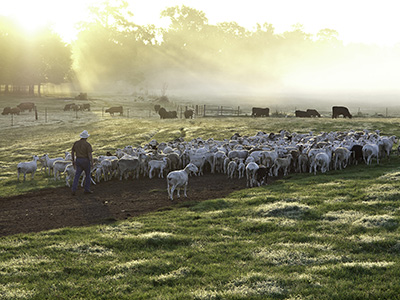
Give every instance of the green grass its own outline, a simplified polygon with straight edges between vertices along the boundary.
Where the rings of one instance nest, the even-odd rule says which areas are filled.
[[[31,234],[23,234],[0,238],[0,299],[271,299],[398,299],[400,291],[400,240],[399,235],[400,207],[399,158],[393,154],[390,161],[379,164],[351,166],[342,171],[331,171],[325,174],[294,174],[271,185],[238,191],[224,198],[200,202],[188,202],[174,208],[110,224],[78,228],[66,228]],[[299,132],[380,129],[382,135],[399,135],[399,119],[307,120],[279,119],[225,118],[188,120],[100,119],[82,126],[73,122],[66,128],[57,128],[54,124],[23,128],[9,128],[0,132],[1,147],[0,160],[3,167],[1,171],[0,190],[3,195],[13,195],[40,188],[62,185],[39,173],[33,182],[17,183],[13,165],[20,161],[29,159],[31,154],[49,153],[53,157],[68,149],[81,130],[88,129],[96,154],[127,145],[138,145],[154,138],[160,141],[168,141],[185,132],[186,141],[196,137],[220,139],[228,138],[236,132],[247,136],[258,131],[277,132],[282,129]]]

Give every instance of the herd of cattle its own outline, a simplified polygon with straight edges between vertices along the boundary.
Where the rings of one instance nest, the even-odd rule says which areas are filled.
[[[368,165],[374,160],[378,165],[381,159],[389,159],[393,147],[398,142],[395,136],[381,136],[379,130],[373,132],[361,131],[309,133],[303,134],[293,133],[283,130],[277,134],[261,132],[251,136],[241,136],[238,132],[229,139],[219,140],[197,138],[187,142],[180,138],[173,141],[160,143],[155,140],[138,147],[126,146],[122,149],[116,149],[114,153],[109,153],[96,157],[92,177],[95,182],[106,181],[116,178],[120,180],[131,178],[136,179],[147,177],[151,179],[155,177],[164,178],[167,173],[168,193],[172,200],[173,189],[186,188],[190,173],[200,177],[204,172],[225,174],[229,178],[246,178],[246,187],[260,186],[267,183],[268,176],[286,176],[291,172],[325,173],[330,170],[341,170],[352,164],[364,163]],[[18,181],[20,173],[24,175],[24,180],[27,173],[31,173],[33,178],[37,168],[37,161],[41,162],[43,167],[48,174],[53,173],[55,180],[60,179],[60,174],[65,174],[66,185],[70,186],[70,181],[74,177],[75,171],[72,166],[70,154],[66,152],[64,157],[51,158],[46,154],[40,157],[35,155],[33,161],[19,163],[17,167],[18,171]]]
[[[2,115],[7,115],[9,114],[14,115],[18,115],[22,112],[26,111],[27,110],[30,112],[35,109],[35,104],[31,102],[24,102],[22,103],[21,103],[15,107],[11,108],[12,107],[5,107],[3,110]]]
[[[14,115],[18,115],[26,110],[30,112],[35,109],[35,104],[32,102],[24,102],[12,108],[10,107],[5,107],[3,110],[2,115],[6,115],[10,114]],[[158,113],[161,119],[169,119],[178,118],[178,114],[176,110],[168,111],[163,107],[161,107],[158,103],[154,107],[155,112]],[[63,111],[91,111],[90,103],[81,104],[69,103],[64,106]],[[345,118],[352,118],[352,116],[347,108],[342,106],[332,106],[332,118],[337,118],[342,115]],[[307,109],[306,111],[296,110],[294,116],[302,118],[321,117],[320,113],[314,109]],[[268,108],[253,107],[251,115],[253,117],[270,117],[270,109]],[[105,110],[105,112],[113,116],[115,113],[119,113],[119,115],[123,115],[123,106],[118,106],[116,107],[111,107]],[[186,109],[183,114],[186,119],[193,118],[194,114],[193,109]]]
[[[341,106],[333,106],[332,109],[332,118],[337,118],[342,115],[345,118],[352,118],[352,116],[349,111],[347,107]],[[321,117],[320,113],[315,109],[308,109],[305,111],[299,110],[295,110],[295,116],[298,117],[302,118]],[[251,116],[254,117],[269,117],[270,113],[270,109],[269,108],[265,108],[253,107]]]

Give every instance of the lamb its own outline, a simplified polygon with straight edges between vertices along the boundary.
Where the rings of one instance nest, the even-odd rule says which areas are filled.
[[[71,161],[58,160],[53,163],[53,166],[54,180],[60,179],[60,175],[59,174],[64,172],[65,168],[70,164],[72,164],[72,161]]]
[[[335,158],[334,167],[336,171],[338,167],[341,171],[342,169],[342,165],[344,168],[348,165],[351,154],[351,151],[346,148],[342,147],[339,147],[334,150],[334,156]]]
[[[173,194],[176,188],[177,190],[177,196],[180,197],[180,190],[183,186],[184,190],[184,196],[187,197],[187,195],[186,191],[188,183],[189,175],[191,172],[196,173],[198,172],[198,168],[194,164],[190,163],[182,170],[178,170],[174,171],[168,173],[167,178],[167,189],[169,198],[173,201]]]
[[[379,163],[379,146],[376,144],[367,144],[362,147],[363,156],[364,160],[367,165],[371,164],[372,160],[372,158],[376,158],[377,162],[378,165]]]
[[[27,173],[31,173],[32,175],[32,181],[34,178],[34,176],[37,169],[37,162],[39,159],[40,158],[36,155],[33,155],[33,160],[28,162],[22,162],[18,163],[17,167],[18,181],[19,181],[20,172],[24,174],[24,182],[26,179],[26,175]]]
[[[130,171],[136,173],[136,177],[138,178],[140,169],[139,163],[139,158],[135,157],[131,157],[125,156],[119,160],[118,163],[117,169],[120,176],[119,180],[122,180],[123,175],[125,179],[127,179],[129,175]]]
[[[40,157],[40,159],[45,167],[45,171],[46,173],[48,167],[48,174],[51,175],[51,170],[52,172],[54,162],[59,160],[63,160],[65,159],[61,157],[53,158],[49,158],[48,154],[44,154],[44,155]]]
[[[329,169],[330,159],[328,154],[324,152],[319,152],[321,153],[317,153],[313,160],[310,167],[314,169],[314,173],[316,176],[317,168],[320,167],[322,173],[329,171]]]
[[[227,168],[228,178],[233,179],[235,177],[237,169],[238,169],[238,166],[236,160],[237,159],[230,161],[228,164]]]
[[[258,185],[259,186],[266,184],[267,184],[268,172],[268,168],[262,165],[259,165],[259,168],[256,170],[255,177],[256,182]]]
[[[76,171],[72,164],[68,164],[70,165],[67,165],[63,173],[64,174],[67,176],[65,178],[66,182],[66,186],[71,187],[70,182],[72,182],[74,178]],[[85,177],[86,175],[84,171],[83,171],[81,176],[83,176],[81,186],[82,188],[84,185]],[[96,184],[94,180],[91,177],[91,182],[94,184]]]
[[[164,178],[163,171],[164,173],[164,169],[166,169],[168,164],[168,159],[167,157],[163,157],[162,160],[151,160],[148,162],[149,176],[150,180],[153,176],[153,172],[157,170],[159,171],[159,178]]]
[[[272,167],[273,170],[274,168],[274,176],[278,176],[279,170],[282,169],[283,169],[284,174],[282,175],[287,176],[289,168],[290,168],[292,156],[291,154],[288,154],[287,157],[283,158],[277,157],[279,158],[276,158]]]
[[[246,186],[248,187],[252,187],[256,185],[256,172],[259,168],[259,166],[254,162],[250,162],[246,167],[246,176],[247,182]]]

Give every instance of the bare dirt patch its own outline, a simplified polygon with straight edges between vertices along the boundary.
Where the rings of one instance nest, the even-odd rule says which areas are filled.
[[[82,189],[78,190],[76,196],[72,196],[69,187],[47,189],[12,197],[0,198],[0,236],[4,236],[22,233],[38,232],[57,228],[92,225],[121,220],[174,206],[187,201],[200,201],[224,197],[237,190],[244,189],[246,185],[246,179],[229,179],[223,174],[206,174],[202,176],[189,178],[188,198],[183,198],[183,191],[180,198],[176,198],[172,203],[168,198],[166,187],[166,179],[152,178],[154,179],[143,178],[136,180],[102,182],[93,187],[95,193],[88,195],[84,194]]]

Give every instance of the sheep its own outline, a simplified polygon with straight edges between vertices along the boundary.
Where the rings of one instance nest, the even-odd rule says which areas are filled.
[[[393,136],[389,137],[383,137],[379,143],[380,148],[382,157],[385,156],[389,157],[388,158],[389,161],[390,159],[390,155],[392,148],[395,143],[397,143],[397,139],[396,136]]]
[[[168,159],[167,157],[163,157],[162,160],[151,160],[148,162],[149,178],[151,179],[153,176],[153,172],[157,170],[159,171],[159,173],[158,177],[160,178],[164,178],[163,171],[164,173],[164,169],[166,169],[168,164]]]
[[[32,175],[32,181],[34,178],[34,176],[37,169],[37,162],[39,159],[40,158],[36,155],[33,155],[33,160],[28,162],[22,162],[18,163],[17,168],[17,177],[19,182],[19,177],[21,172],[22,173],[24,174],[24,182],[26,179],[26,175],[27,173],[31,173]]]
[[[228,164],[227,168],[228,178],[233,179],[235,177],[238,167],[236,159],[231,161]]]
[[[66,182],[66,186],[70,187],[71,186],[70,182],[72,182],[74,178],[76,171],[73,165],[72,164],[68,164],[70,165],[67,165],[63,173],[62,174],[66,175],[65,178]],[[85,177],[86,175],[84,171],[83,171],[81,176],[83,176],[81,186],[82,188],[84,185]],[[91,181],[93,184],[97,184],[95,182],[91,177]]]
[[[260,186],[266,184],[267,184],[268,172],[268,168],[262,165],[259,165],[259,167],[256,171],[255,176],[255,180],[258,186]]]
[[[44,154],[44,155],[40,157],[40,159],[45,167],[45,171],[46,173],[48,167],[48,174],[51,175],[51,170],[52,172],[54,162],[59,160],[63,160],[65,159],[61,157],[53,158],[49,158],[48,154]]]
[[[259,166],[254,162],[250,162],[246,167],[246,177],[247,181],[246,186],[248,187],[252,187],[256,185],[256,172],[259,168]]]
[[[273,165],[271,169],[274,169],[274,176],[278,176],[279,170],[282,169],[283,169],[283,175],[286,176],[287,176],[289,168],[290,168],[292,156],[291,154],[288,154],[287,157],[281,158],[280,157],[276,158]]]
[[[246,166],[244,162],[242,161],[240,161],[237,168],[238,168],[238,178],[240,179],[244,177],[245,176],[245,172]]]
[[[377,164],[379,164],[379,146],[376,144],[367,144],[362,147],[363,156],[364,160],[367,165],[371,164],[372,160],[372,158],[376,158]]]
[[[180,190],[183,186],[184,190],[184,197],[188,197],[186,192],[188,183],[189,175],[191,173],[197,173],[198,169],[196,165],[190,163],[182,170],[178,170],[169,172],[167,176],[167,189],[169,198],[173,201],[173,194],[176,188],[177,190],[177,196],[180,197]]]
[[[54,180],[60,179],[60,175],[59,174],[64,172],[65,169],[67,165],[72,164],[72,161],[71,161],[58,160],[53,163],[53,166]]]
[[[224,162],[225,158],[227,158],[226,154],[224,151],[220,151],[220,150],[214,153],[214,172],[223,173],[224,173]]]
[[[346,148],[342,147],[339,147],[334,150],[334,155],[335,159],[334,164],[334,168],[336,171],[338,167],[341,171],[342,169],[342,164],[344,168],[346,167],[349,161],[349,159],[351,155],[351,151]]]
[[[190,163],[194,164],[198,168],[198,172],[195,174],[202,175],[203,175],[203,170],[206,159],[206,156],[201,154],[190,155]]]
[[[137,157],[133,157],[125,156],[118,160],[117,169],[120,176],[119,180],[122,180],[123,175],[126,181],[127,177],[128,178],[130,172],[134,172],[136,174],[136,178],[138,178],[140,169],[140,165],[139,158]]]
[[[330,159],[328,154],[324,152],[321,152],[316,154],[311,164],[311,165],[314,170],[314,173],[316,176],[317,168],[320,167],[322,173],[329,171],[329,169]]]

